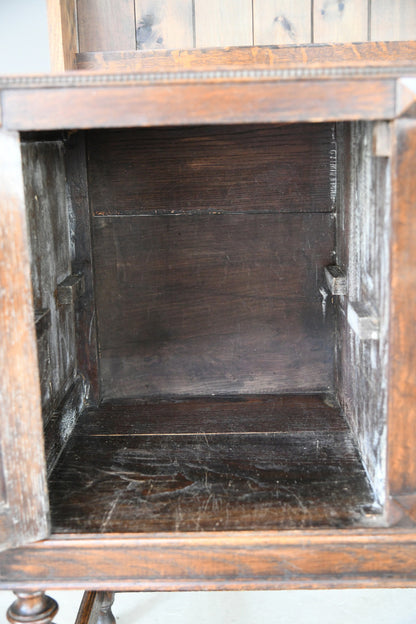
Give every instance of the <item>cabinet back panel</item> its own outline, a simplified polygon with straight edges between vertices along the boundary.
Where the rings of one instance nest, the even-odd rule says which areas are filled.
[[[335,153],[331,124],[298,124],[294,125],[245,125],[186,128],[157,128],[107,131],[96,131],[89,134],[89,175],[90,195],[93,215],[105,215],[193,213],[290,212],[325,212],[333,210],[332,196],[335,167]]]
[[[93,217],[96,298],[102,398],[125,397],[310,391],[327,390],[332,384],[333,354],[333,315],[330,302],[322,299],[323,267],[331,262],[334,245],[333,217],[329,214],[268,214],[136,217]]]

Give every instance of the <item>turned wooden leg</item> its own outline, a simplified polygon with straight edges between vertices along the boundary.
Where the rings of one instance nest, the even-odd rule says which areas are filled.
[[[98,592],[101,594],[102,598],[97,624],[115,624],[116,620],[111,610],[111,607],[114,601],[115,592]]]
[[[11,624],[16,624],[20,623],[29,624],[51,624],[54,617],[58,610],[58,605],[56,601],[42,592],[32,592],[16,591],[17,600],[10,606],[7,612],[7,618]]]

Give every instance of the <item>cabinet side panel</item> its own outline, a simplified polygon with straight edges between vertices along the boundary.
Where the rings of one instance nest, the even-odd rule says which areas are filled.
[[[416,121],[403,119],[395,123],[395,146],[393,180],[392,236],[391,245],[392,260],[391,281],[391,349],[389,385],[389,414],[388,445],[389,453],[388,470],[390,491],[391,495],[414,493],[416,489],[416,361],[415,336],[416,284],[416,180],[415,176],[416,158]]]
[[[390,197],[389,158],[373,156],[372,123],[355,122],[350,125],[344,124],[339,129],[340,175],[338,193],[337,241],[337,262],[347,275],[347,295],[340,297],[338,326],[339,336],[338,368],[340,395],[340,401],[357,441],[366,469],[379,501],[383,502],[385,498],[387,393],[389,295],[388,289],[389,271]],[[347,320],[350,306],[365,306],[378,321],[378,339],[368,339],[358,335]]]
[[[22,157],[24,169],[25,201],[30,232],[31,268],[35,311],[39,314],[49,313],[49,323],[39,333],[39,365],[41,376],[43,418],[46,422],[71,386],[75,376],[76,364],[74,318],[73,306],[60,303],[57,293],[57,287],[72,273],[71,264],[69,223],[66,196],[66,180],[64,162],[64,147],[62,141],[34,141],[22,142]]]
[[[1,454],[7,507],[14,521],[9,524],[1,522],[0,547],[14,546],[48,535],[48,501],[46,487],[39,381],[34,323],[34,317],[27,234],[19,138],[17,134],[0,131],[0,290],[0,332],[1,338],[0,361],[0,376]]]

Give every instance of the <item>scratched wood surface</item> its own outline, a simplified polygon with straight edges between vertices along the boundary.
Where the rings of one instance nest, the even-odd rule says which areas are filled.
[[[335,174],[331,166],[333,140],[331,124],[310,124],[306,125],[260,126],[212,126],[189,129],[177,128],[110,131],[89,133],[88,140],[89,161],[89,189],[93,215],[142,215],[184,213],[327,212],[333,210]]]
[[[240,530],[321,526],[350,526],[361,522],[372,509],[373,497],[349,431],[338,410],[327,406],[319,396],[281,398],[264,397],[222,400],[214,399],[178,402],[170,408],[169,404],[108,405],[86,414],[50,479],[52,521],[55,532],[136,532],[159,531]],[[116,432],[117,423],[126,421],[127,416],[130,423],[129,431]],[[162,416],[164,433],[160,433],[159,424]]]
[[[136,34],[136,46],[138,50],[153,49],[184,49],[194,47],[194,13],[192,0],[135,0]]]
[[[310,0],[298,0],[296,3],[291,0],[254,0],[253,5],[253,45],[271,45],[298,44],[310,43],[312,39],[311,24],[311,20],[307,18],[311,11],[311,4]]]

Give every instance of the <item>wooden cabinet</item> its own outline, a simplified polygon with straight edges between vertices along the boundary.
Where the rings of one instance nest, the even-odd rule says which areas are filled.
[[[119,72],[124,53],[106,56],[106,70],[2,79],[1,180],[1,370],[2,443],[0,584],[18,590],[73,587],[104,591],[144,589],[260,589],[284,587],[415,585],[415,384],[414,369],[415,252],[414,248],[416,47],[415,43],[295,48],[241,49],[129,55],[127,71]],[[33,614],[53,611],[51,604],[31,595]],[[99,599],[107,608],[112,600],[101,593]],[[9,617],[20,622],[18,605]]]

